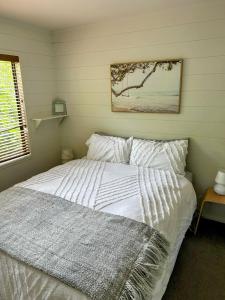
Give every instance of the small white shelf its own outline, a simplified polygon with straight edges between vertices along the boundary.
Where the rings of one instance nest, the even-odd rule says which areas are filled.
[[[48,116],[40,118],[35,118],[31,119],[33,120],[35,124],[35,128],[38,128],[43,121],[45,121],[54,119],[58,119],[61,121],[58,123],[62,123],[63,120],[67,117],[69,116],[67,115],[52,115]]]

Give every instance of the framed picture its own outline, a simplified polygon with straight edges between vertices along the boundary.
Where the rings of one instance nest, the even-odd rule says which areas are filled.
[[[168,60],[123,63],[113,64],[110,66],[111,82],[111,94],[112,112],[134,112],[157,113],[179,113],[180,109],[181,88],[182,70],[182,66],[183,62],[182,59],[174,59]]]
[[[52,111],[53,115],[65,115],[67,114],[66,103],[64,100],[59,99],[55,99],[54,101],[53,99],[52,106]]]

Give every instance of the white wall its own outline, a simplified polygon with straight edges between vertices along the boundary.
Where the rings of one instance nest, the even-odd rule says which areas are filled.
[[[57,127],[56,121],[50,121],[42,126],[36,131],[30,118],[44,114],[49,114],[51,110],[51,104],[55,90],[54,74],[53,53],[51,38],[51,34],[47,31],[30,26],[0,18],[0,53],[5,54],[18,55],[20,59],[21,68],[24,90],[24,95],[27,112],[28,122],[31,141],[32,153],[30,159],[20,160],[19,162],[0,167],[0,190],[40,172],[46,170],[59,162],[59,154],[60,148],[59,131]]]
[[[212,184],[218,167],[225,166],[225,13],[225,1],[206,1],[202,4],[189,5],[188,0],[186,6],[173,8],[158,12],[151,12],[141,15],[128,18],[111,20],[64,30],[59,30],[54,33],[54,42],[57,71],[57,94],[68,102],[69,117],[62,126],[62,143],[66,146],[72,146],[80,157],[86,150],[84,143],[88,136],[95,131],[105,131],[109,133],[121,135],[133,135],[139,137],[166,138],[183,137],[191,137],[191,143],[189,161],[189,168],[193,171],[198,192],[201,193],[207,186]],[[184,65],[181,110],[180,115],[166,114],[143,114],[115,113],[111,112],[109,67],[111,63],[158,59],[165,58],[184,58]]]

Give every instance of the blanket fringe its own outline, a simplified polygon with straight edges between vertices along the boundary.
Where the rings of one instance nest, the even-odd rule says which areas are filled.
[[[124,288],[120,297],[119,300],[141,300],[150,299],[157,280],[162,272],[164,263],[168,255],[169,244],[165,238],[159,233],[156,230],[149,240],[145,243],[142,251],[140,252],[132,270],[131,271],[128,279],[125,284]]]

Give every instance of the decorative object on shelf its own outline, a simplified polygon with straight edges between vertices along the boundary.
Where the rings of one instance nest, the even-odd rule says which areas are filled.
[[[43,121],[45,121],[54,119],[58,119],[61,121],[58,123],[62,123],[63,120],[65,120],[63,119],[69,115],[52,115],[50,116],[42,117],[38,118],[34,118],[31,120],[33,120],[35,124],[35,128],[37,129]]]
[[[62,148],[61,156],[61,160],[62,164],[63,164],[70,161],[74,158],[74,154],[72,149],[70,148],[64,148],[63,150]]]
[[[113,64],[110,66],[111,76],[111,92],[112,112],[131,112],[166,113],[180,113],[180,107],[181,82],[182,72],[182,66],[183,62],[182,59],[173,59],[169,60],[153,61]]]
[[[225,195],[225,169],[220,169],[222,170],[219,170],[216,176],[215,181],[216,184],[214,186],[214,190],[217,194],[221,195]]]
[[[55,99],[54,101],[53,99],[52,106],[52,111],[53,115],[66,115],[67,113],[66,102],[63,100],[59,99]]]

